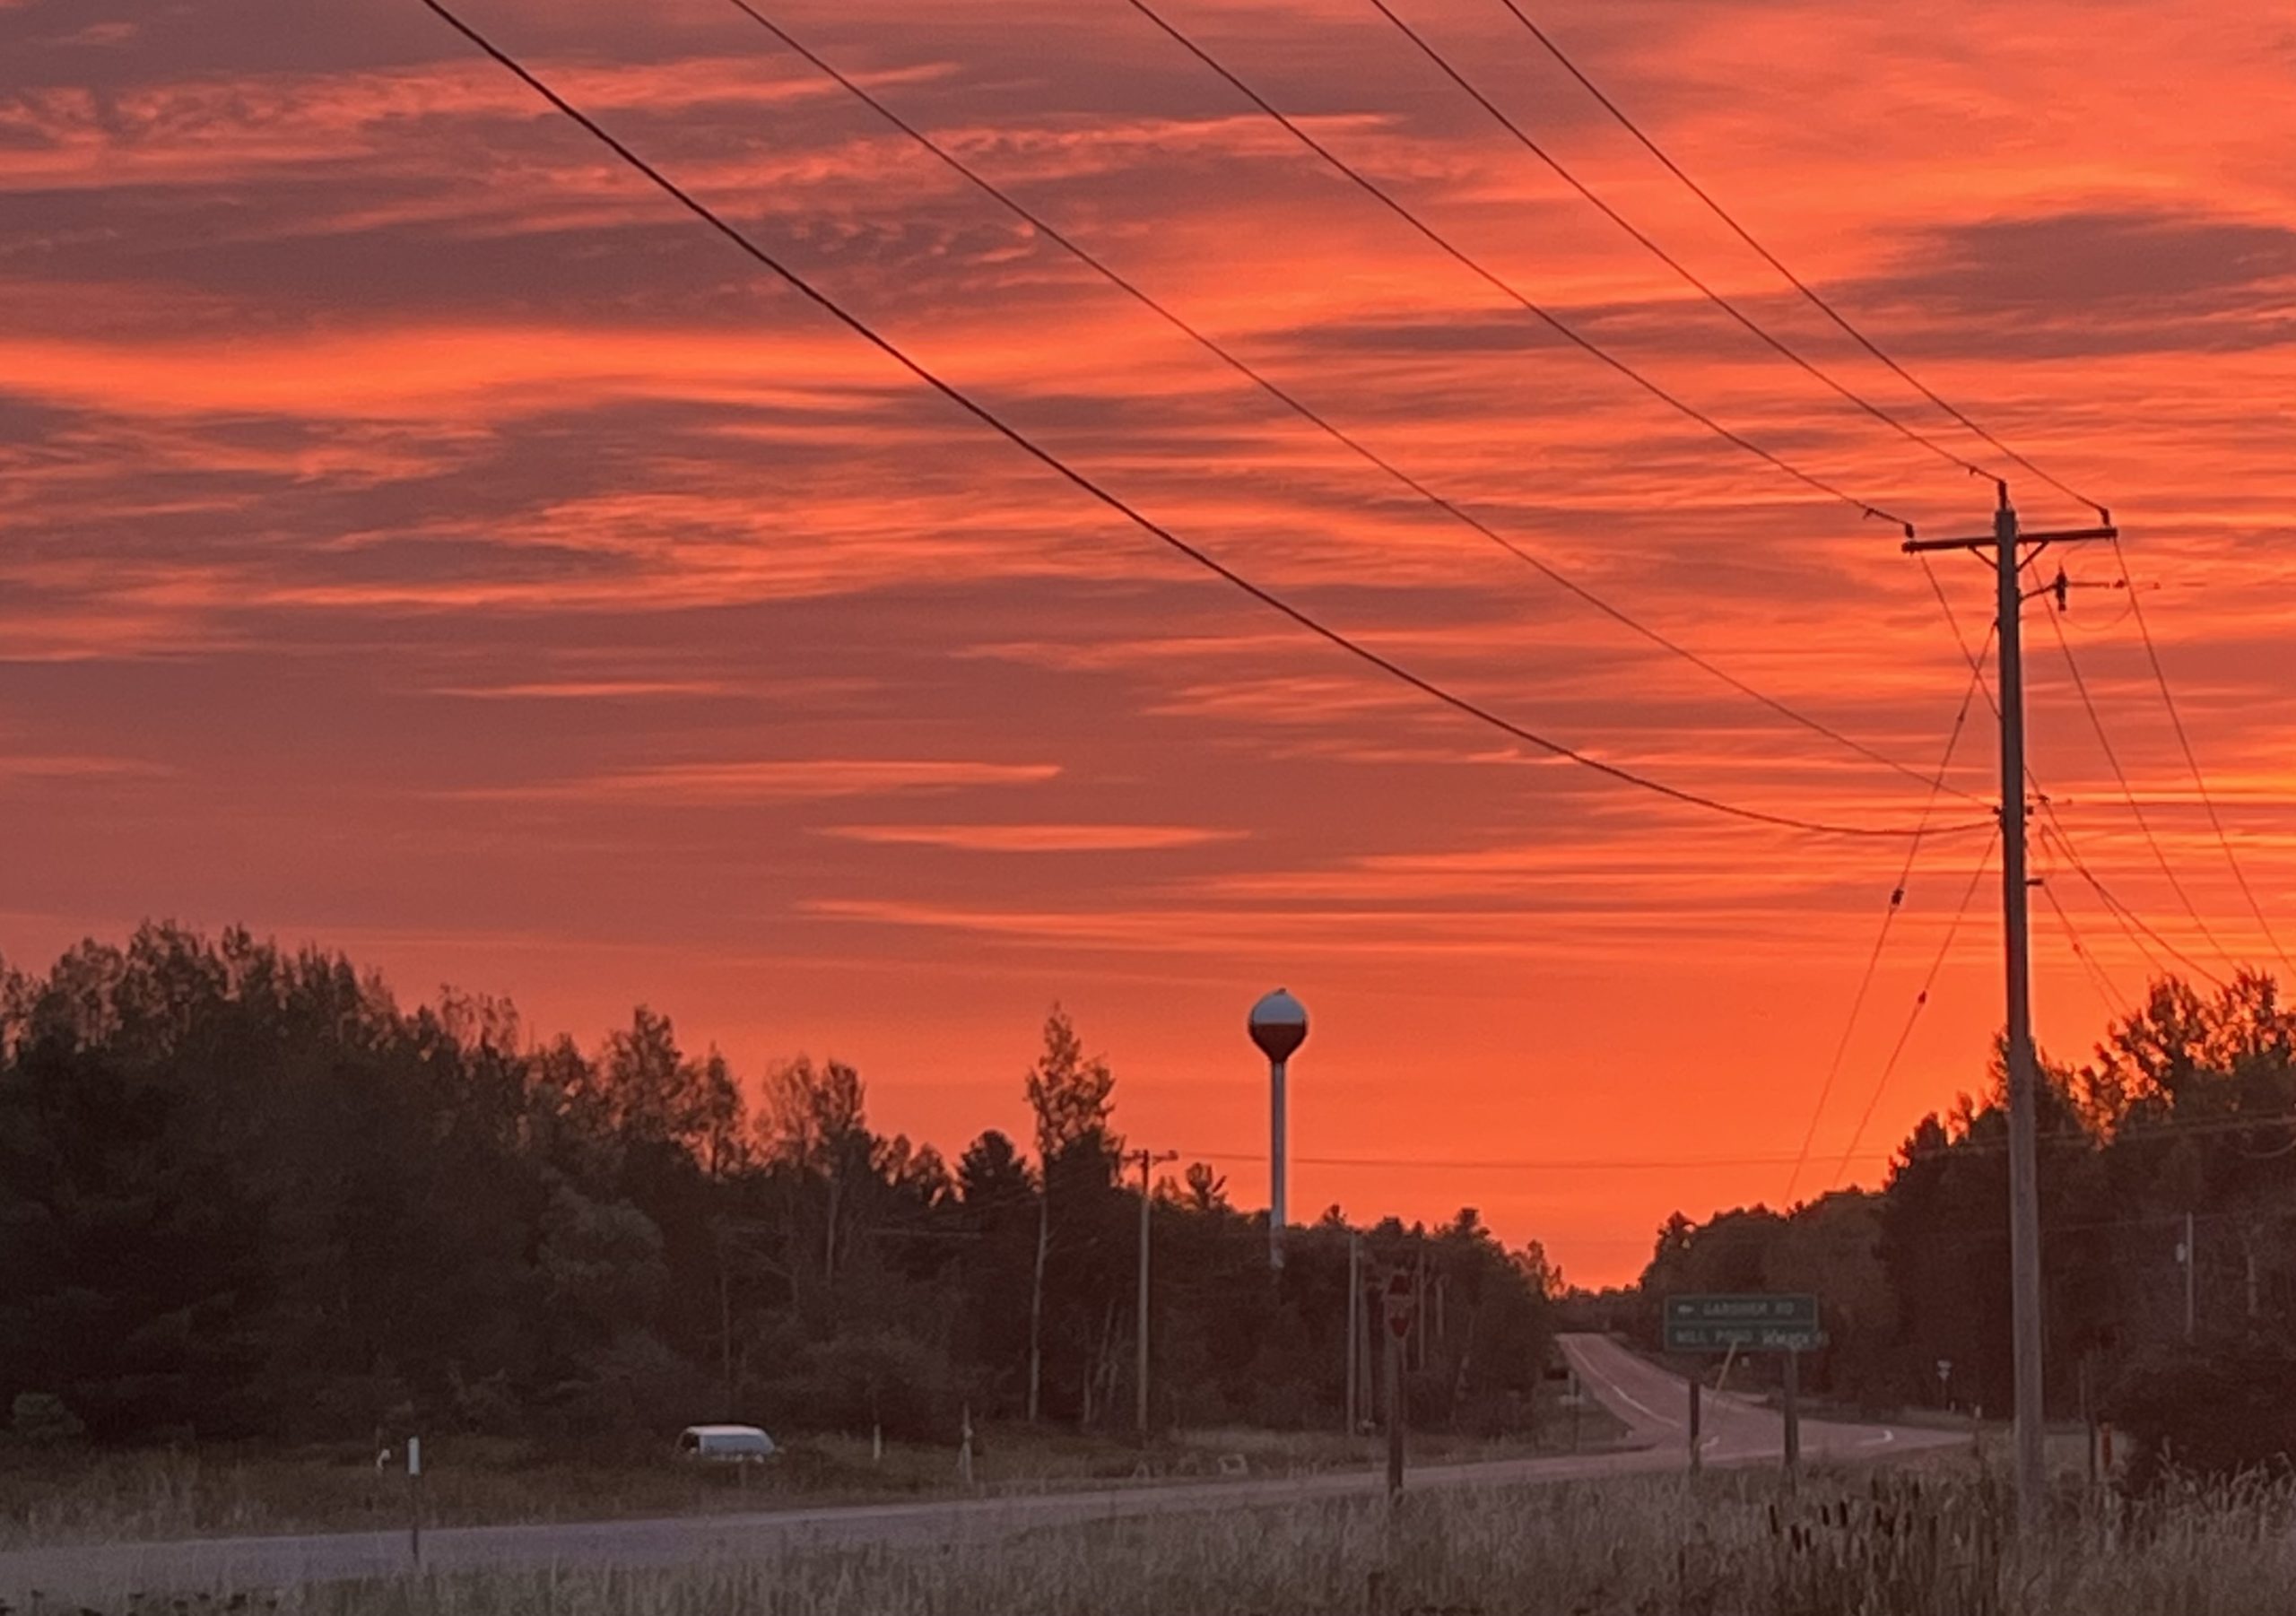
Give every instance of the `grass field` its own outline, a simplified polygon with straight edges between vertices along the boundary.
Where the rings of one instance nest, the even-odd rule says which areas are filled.
[[[101,1452],[0,1448],[0,1548],[311,1531],[397,1528],[408,1519],[407,1481],[396,1470],[379,1471],[364,1450]],[[881,1459],[866,1438],[811,1437],[790,1441],[773,1464],[750,1472],[677,1464],[664,1453],[620,1457],[585,1455],[489,1438],[441,1437],[427,1440],[422,1510],[426,1525],[450,1525],[624,1518],[954,1495],[963,1491],[953,1448],[887,1443]],[[1257,1477],[1370,1467],[1380,1462],[1376,1440],[1330,1433],[1214,1430],[1183,1432],[1144,1450],[1120,1438],[1001,1426],[983,1431],[974,1473],[977,1492],[1025,1492],[1221,1474],[1223,1457]],[[1539,1442],[1414,1436],[1413,1458],[1424,1463],[1506,1457],[1570,1447],[1570,1421],[1550,1420]],[[1581,1414],[1578,1440],[1589,1450],[1616,1438],[1622,1428],[1596,1410]]]
[[[2044,1542],[2021,1552],[2008,1526],[2009,1495],[1992,1477],[1872,1473],[1815,1475],[1788,1499],[1768,1476],[1735,1475],[1406,1496],[1396,1510],[1366,1500],[1145,1518],[924,1548],[794,1551],[763,1561],[712,1563],[678,1570],[410,1577],[253,1598],[252,1607],[308,1616],[2286,1616],[2296,1585],[2296,1489],[2285,1484],[2186,1490],[2121,1516],[2067,1502]]]

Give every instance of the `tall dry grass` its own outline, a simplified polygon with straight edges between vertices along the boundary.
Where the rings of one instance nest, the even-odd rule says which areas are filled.
[[[1253,1476],[1299,1476],[1379,1464],[1378,1442],[1335,1433],[1217,1429],[1177,1433],[1144,1453],[1122,1438],[1001,1426],[986,1431],[969,1490],[948,1447],[892,1443],[877,1454],[867,1438],[819,1435],[789,1441],[777,1462],[750,1473],[675,1463],[663,1448],[615,1456],[480,1437],[444,1437],[427,1442],[422,1517],[432,1527],[725,1514],[791,1507],[989,1494],[1017,1495],[1222,1475],[1221,1457],[1239,1454]],[[311,1532],[395,1530],[408,1518],[406,1481],[356,1450],[284,1452],[222,1448],[124,1452],[0,1447],[0,1549]],[[1570,1451],[1570,1425],[1556,1421],[1535,1440],[1424,1437],[1414,1441],[1417,1463],[1454,1463]],[[1613,1441],[1623,1428],[1589,1416],[1579,1435],[1588,1452]]]
[[[1816,1477],[1789,1498],[1769,1478],[1746,1475],[1408,1495],[1396,1511],[1367,1499],[1111,1521],[937,1545],[803,1550],[673,1569],[425,1576],[301,1591],[282,1607],[295,1616],[2286,1616],[2296,1608],[2296,1488],[2285,1483],[2177,1489],[2140,1508],[2110,1511],[2066,1503],[2038,1545],[2016,1543],[2006,1489],[1987,1478],[1866,1474]]]

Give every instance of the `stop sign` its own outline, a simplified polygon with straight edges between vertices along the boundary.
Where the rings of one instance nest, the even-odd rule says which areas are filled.
[[[1405,1338],[1411,1331],[1413,1308],[1413,1282],[1410,1274],[1398,1271],[1389,1276],[1386,1286],[1385,1308],[1387,1325],[1392,1334],[1398,1339]]]

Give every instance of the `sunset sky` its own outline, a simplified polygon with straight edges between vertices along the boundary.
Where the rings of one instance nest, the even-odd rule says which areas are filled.
[[[1265,1087],[1242,1017],[1280,984],[1314,1017],[1292,1076],[1293,1215],[1482,1212],[1588,1283],[1631,1277],[1665,1214],[1781,1199],[1905,855],[1901,841],[1813,837],[1711,817],[1540,755],[1380,677],[1184,562],[927,392],[631,175],[413,0],[0,1],[0,956],[24,969],[151,916],[346,949],[414,1000],[447,985],[511,996],[535,1029],[594,1041],[642,1000],[752,1074],[801,1051],[859,1065],[878,1125],[955,1150],[983,1127],[1026,1128],[1020,1079],[1056,999],[1118,1073],[1118,1125],[1135,1142],[1216,1161],[1240,1203],[1265,1202]],[[2255,893],[2296,948],[2296,11],[2118,3],[1526,0],[1586,70],[1774,249],[1936,390],[2114,514],[2188,731]],[[1918,772],[1935,769],[1969,681],[1955,639],[1901,537],[1704,433],[1547,331],[1331,172],[1120,0],[757,0],[761,8],[1194,323],[1536,556],[1751,684]],[[1425,675],[1598,758],[1766,812],[1902,828],[1926,793],[1658,650],[1348,455],[975,192],[720,0],[466,0],[469,19],[857,315],[1192,543]],[[1939,536],[1987,530],[1993,494],[1765,352],[1514,143],[1364,0],[1170,0],[1171,19],[1460,246],[1654,378],[1791,461]],[[2027,615],[2034,769],[2090,868],[2165,941],[2213,970],[2274,960],[2195,794],[2123,592],[2079,589],[2063,629],[2196,924],[2139,833],[2039,604]],[[1834,331],[1639,148],[1494,0],[1390,0],[1585,180],[1787,341],[1971,459],[2004,464]],[[1847,1177],[1872,1182],[1915,1119],[1978,1084],[2000,1003],[1998,890],[1983,886],[1886,1090],[1875,1083],[1980,856],[1984,830],[1926,844],[1795,1193],[1823,1190],[1871,1102]],[[2051,1054],[2084,1055],[2109,1005],[2037,894],[2037,1025]],[[2035,859],[2117,995],[2140,991],[2147,960],[2051,847]],[[1948,783],[1990,800],[1996,731],[1979,704]],[[1936,569],[1973,639],[1992,609],[1987,575],[1957,555]],[[2076,526],[2092,513],[2008,466],[2029,522]],[[2063,552],[2076,585],[2118,581],[2110,548]]]

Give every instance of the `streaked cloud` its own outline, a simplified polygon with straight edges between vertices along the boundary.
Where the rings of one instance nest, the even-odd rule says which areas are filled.
[[[410,992],[445,975],[519,996],[537,1026],[604,1027],[642,995],[757,1065],[801,1045],[865,1057],[886,1122],[948,1145],[999,1115],[1046,1002],[1066,1000],[1124,1073],[1126,1125],[1177,1140],[1256,1138],[1258,1096],[1228,1087],[1247,990],[1289,980],[1316,1004],[1309,1128],[1325,1149],[1454,1159],[1534,1130],[1544,1154],[1601,1156],[1624,1087],[1648,1096],[1642,1154],[1769,1153],[1796,1143],[1904,850],[1724,825],[1543,757],[1343,658],[998,442],[665,203],[414,7],[321,7],[284,30],[265,1],[0,0],[0,844],[11,851],[7,957],[151,912],[372,943]],[[2233,844],[2268,910],[2296,906],[2288,398],[2296,392],[2296,35],[2276,13],[1955,1],[1914,12],[1831,0],[1561,0],[1540,20],[1761,236],[1936,388],[2121,517],[2143,606]],[[1935,767],[1967,681],[1953,636],[1893,529],[1824,502],[1639,394],[1350,188],[1124,6],[785,3],[774,14],[1121,272],[1396,464],[1648,627],[1917,773]],[[474,17],[825,291],[1152,517],[1318,617],[1545,736],[1744,804],[1868,824],[1912,823],[1925,788],[1744,699],[1398,488],[961,183],[726,8],[471,0]],[[1570,195],[1356,0],[1174,0],[1173,15],[1416,211],[1558,316],[1761,444],[1938,534],[1983,528],[1989,491],[1794,373]],[[2082,588],[2065,627],[2153,835],[2127,809],[2043,618],[2028,635],[2035,768],[2092,869],[2177,947],[2214,960],[2157,867],[2155,839],[2229,949],[2258,946],[2122,594]],[[1959,452],[1994,457],[1836,331],[1674,183],[1495,6],[1401,6],[1592,185],[1795,345]],[[1881,1114],[1889,1129],[1969,1085],[1998,1013],[1987,925],[1966,925]],[[1468,1190],[1509,1236],[1544,1235],[1587,1278],[1629,1272],[1665,1192],[1648,1184],[1558,1201],[1508,1183]],[[1872,1002],[1909,1004],[1985,836],[1924,847]],[[2038,913],[2041,1020],[2053,1048],[2078,1051],[2103,1014],[2052,913]],[[2091,951],[2127,987],[2147,961],[2073,872],[2041,862]],[[1443,1216],[1459,1185],[1356,1176],[1334,1193]],[[1975,704],[1948,786],[1989,797],[1991,719]],[[1971,639],[1991,606],[1977,569],[1938,567]],[[1684,1179],[1682,1194],[1752,1199],[1783,1187],[1746,1174]],[[2037,521],[2089,514],[2020,473],[2015,494]],[[2108,552],[2056,552],[2080,585],[2118,580]],[[1869,1017],[1851,1064],[1887,1048]]]
[[[733,688],[724,682],[628,680],[603,681],[561,680],[474,686],[436,686],[433,694],[479,699],[526,700],[573,700],[665,698],[721,694]]]
[[[532,786],[478,788],[458,794],[475,800],[552,800],[637,801],[663,805],[735,805],[948,791],[981,786],[1034,785],[1055,779],[1062,771],[1057,764],[1006,764],[958,760],[814,759],[657,765]]]
[[[1103,824],[862,824],[825,827],[821,833],[847,840],[882,845],[925,847],[992,853],[1085,853],[1164,850],[1242,839],[1247,831],[1189,826]]]

